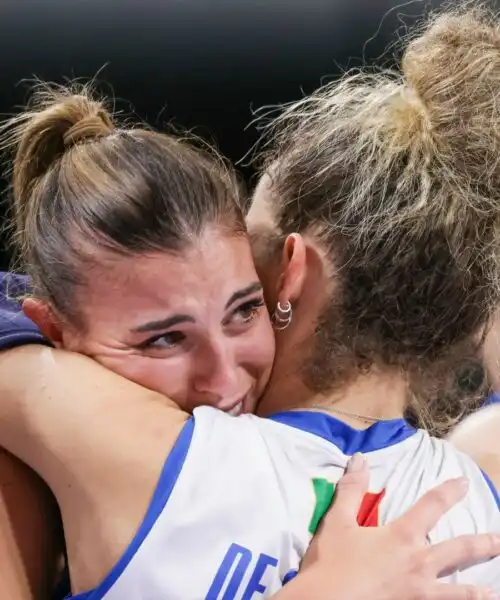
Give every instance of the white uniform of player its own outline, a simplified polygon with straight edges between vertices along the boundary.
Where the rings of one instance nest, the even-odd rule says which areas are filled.
[[[234,417],[208,407],[199,407],[188,422],[166,463],[149,510],[135,538],[121,560],[97,589],[74,597],[83,600],[255,600],[271,596],[295,574],[319,520],[333,496],[334,488],[352,454],[362,452],[369,462],[371,475],[370,492],[365,498],[358,520],[366,525],[382,524],[401,515],[428,490],[444,480],[462,475],[470,479],[471,487],[467,498],[447,514],[430,534],[430,541],[434,543],[467,533],[500,532],[500,500],[496,491],[474,462],[448,444],[411,427],[402,420],[379,422],[364,431],[355,430],[331,416],[319,412],[293,411],[262,419],[249,415]],[[445,578],[448,582],[479,583],[500,592],[500,557]]]

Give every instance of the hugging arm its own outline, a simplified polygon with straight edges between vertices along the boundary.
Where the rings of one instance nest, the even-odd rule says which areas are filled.
[[[49,598],[55,584],[61,564],[64,542],[59,513],[56,502],[50,491],[40,478],[30,469],[10,454],[0,449],[0,586],[2,597],[18,600],[45,600]]]
[[[122,522],[139,523],[147,506],[169,448],[174,444],[187,416],[164,398],[123,379],[84,357],[39,346],[28,346],[0,353],[0,443],[35,469],[51,486],[58,499],[62,512],[66,512],[68,552],[78,560],[84,553],[86,559],[78,571],[77,588],[88,589],[87,581],[101,580],[114,564],[135,531],[123,531]],[[312,600],[356,600],[370,596],[374,600],[412,600],[416,599],[453,600],[487,598],[484,591],[439,584],[436,579],[441,572],[475,560],[486,559],[500,552],[500,540],[490,535],[472,536],[430,548],[425,545],[425,536],[443,514],[466,493],[457,482],[448,483],[431,492],[403,517],[394,523],[380,528],[358,528],[355,516],[368,481],[365,464],[358,470],[351,470],[340,482],[336,502],[324,521],[323,529],[315,539],[298,576],[276,595],[277,600],[293,600],[306,597]],[[138,478],[137,482],[119,476],[124,470]],[[111,543],[117,555],[104,552]],[[71,524],[77,522],[78,530],[72,531]],[[116,496],[121,498],[120,506],[116,505]]]
[[[95,362],[83,356],[42,346],[31,345],[0,352],[0,446],[16,456],[35,471],[49,486],[56,498],[63,517],[72,583],[84,589],[91,587],[87,582],[99,581],[113,566],[127,547],[146,511],[166,458],[188,416],[165,398],[116,375]]]

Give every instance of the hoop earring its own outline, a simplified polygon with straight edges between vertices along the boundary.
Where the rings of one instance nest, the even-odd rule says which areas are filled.
[[[272,319],[273,325],[275,330],[283,330],[287,328],[290,324],[292,320],[292,304],[288,301],[284,307],[278,302],[276,308],[273,314]]]

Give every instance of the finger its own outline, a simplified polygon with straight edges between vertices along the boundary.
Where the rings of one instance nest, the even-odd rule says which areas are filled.
[[[309,548],[301,563],[301,570],[317,561],[320,541],[334,539],[340,528],[357,526],[357,516],[364,495],[368,489],[369,473],[367,462],[361,454],[357,454],[350,459],[346,471],[337,485],[332,505],[324,516]]]
[[[479,562],[483,562],[500,555],[500,534],[485,533],[477,535],[463,535],[451,540],[444,541],[434,546],[429,547],[426,551],[429,555],[429,559],[427,565],[435,576],[444,576],[452,573],[459,569],[475,564]]]
[[[437,583],[421,598],[426,598],[434,600],[496,600],[500,597],[495,592],[487,588],[481,587],[476,587],[469,585],[460,585],[441,583]]]
[[[399,535],[412,541],[416,539],[424,539],[429,532],[433,529],[441,518],[455,505],[464,498],[468,491],[469,483],[467,479],[461,478],[449,480],[432,489],[416,502],[414,506],[410,509],[401,517],[394,522],[393,526]]]
[[[333,504],[324,519],[337,524],[341,521],[343,525],[353,525],[357,524],[357,516],[363,498],[368,489],[369,477],[369,472],[367,463],[364,457],[360,454],[356,454],[350,459],[345,473],[337,484]]]

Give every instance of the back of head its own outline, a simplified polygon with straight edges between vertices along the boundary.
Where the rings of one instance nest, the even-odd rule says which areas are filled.
[[[86,266],[99,259],[99,249],[123,255],[164,251],[178,252],[211,224],[220,224],[238,233],[245,229],[238,202],[238,189],[233,175],[217,157],[179,138],[141,128],[117,127],[104,102],[95,98],[87,85],[65,88],[42,85],[35,88],[29,108],[3,125],[3,147],[14,151],[13,172],[13,199],[16,239],[25,268],[31,276],[35,295],[49,302],[59,317],[83,326],[74,293],[77,286],[88,284],[83,274]]]
[[[340,297],[324,309],[311,368],[306,374],[311,385],[319,389],[341,384],[364,368],[400,369],[409,375],[412,398],[418,399],[420,410],[431,414],[435,425],[448,419],[442,400],[455,395],[456,370],[480,354],[479,340],[500,300],[498,252],[500,237],[500,30],[498,21],[484,9],[460,8],[433,17],[409,40],[402,62],[402,73],[350,74],[287,108],[268,126],[265,169],[272,165],[272,185],[279,205],[277,220],[281,236],[296,230],[316,237],[329,251],[341,285]]]

